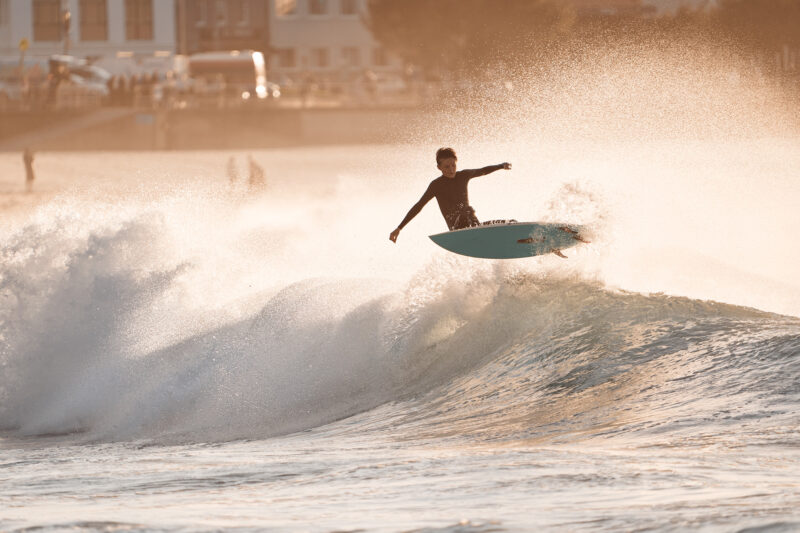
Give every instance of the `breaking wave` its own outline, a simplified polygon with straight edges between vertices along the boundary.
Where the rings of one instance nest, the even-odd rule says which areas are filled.
[[[404,438],[461,438],[508,441],[527,440],[566,441],[660,435],[683,443],[724,438],[728,432],[750,432],[749,442],[800,443],[789,429],[800,398],[800,320],[742,307],[680,297],[613,290],[582,275],[522,268],[516,263],[480,262],[444,255],[432,257],[423,269],[404,281],[365,278],[311,277],[282,282],[231,303],[198,309],[199,294],[215,295],[214,276],[196,274],[203,256],[187,254],[170,236],[170,222],[156,212],[121,213],[104,223],[62,215],[31,224],[2,243],[0,426],[7,436],[67,435],[88,440],[150,439],[155,441],[263,438],[319,427],[356,414],[354,431],[389,429]]]

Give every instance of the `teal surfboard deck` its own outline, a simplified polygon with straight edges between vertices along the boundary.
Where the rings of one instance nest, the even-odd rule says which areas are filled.
[[[444,249],[462,255],[478,258],[501,259],[521,258],[553,253],[586,241],[579,240],[582,226],[572,224],[505,221],[494,221],[478,226],[446,232],[429,236],[433,241]]]

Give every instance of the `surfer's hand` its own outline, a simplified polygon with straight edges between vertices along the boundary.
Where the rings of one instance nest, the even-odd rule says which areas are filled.
[[[389,237],[392,242],[396,242],[398,236],[400,232],[400,229],[398,228],[391,232]]]
[[[510,163],[506,162],[505,161],[502,165],[503,169],[508,170],[510,170],[512,165]]]

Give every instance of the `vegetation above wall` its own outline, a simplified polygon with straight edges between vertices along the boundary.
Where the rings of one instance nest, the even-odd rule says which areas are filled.
[[[609,50],[613,44],[670,45],[691,43],[732,52],[766,72],[775,74],[790,70],[797,74],[796,65],[782,65],[779,56],[789,50],[796,55],[800,45],[800,0],[721,0],[712,7],[697,9],[684,8],[675,13],[656,16],[645,4],[616,2],[625,9],[609,10],[589,9],[602,3],[584,1],[534,0],[369,0],[367,24],[376,39],[410,65],[417,67],[430,76],[442,75],[471,76],[499,67],[512,70],[529,69],[531,65],[544,64],[567,55],[594,53],[600,48]]]

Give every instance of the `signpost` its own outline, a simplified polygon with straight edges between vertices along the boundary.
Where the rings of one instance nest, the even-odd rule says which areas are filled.
[[[71,13],[69,9],[65,9],[62,14],[62,27],[64,40],[63,47],[63,55],[69,55],[70,39],[71,17]]]
[[[19,42],[18,47],[20,51],[20,56],[19,65],[21,83],[22,81],[24,83],[25,74],[24,76],[24,62],[25,54],[29,46],[29,42],[27,38],[22,38]]]
[[[27,91],[28,87],[28,83],[27,74],[24,67],[24,62],[25,54],[29,46],[29,42],[27,38],[22,38],[19,42],[18,47],[20,51],[19,70],[19,80],[21,93],[23,97],[29,93]]]

